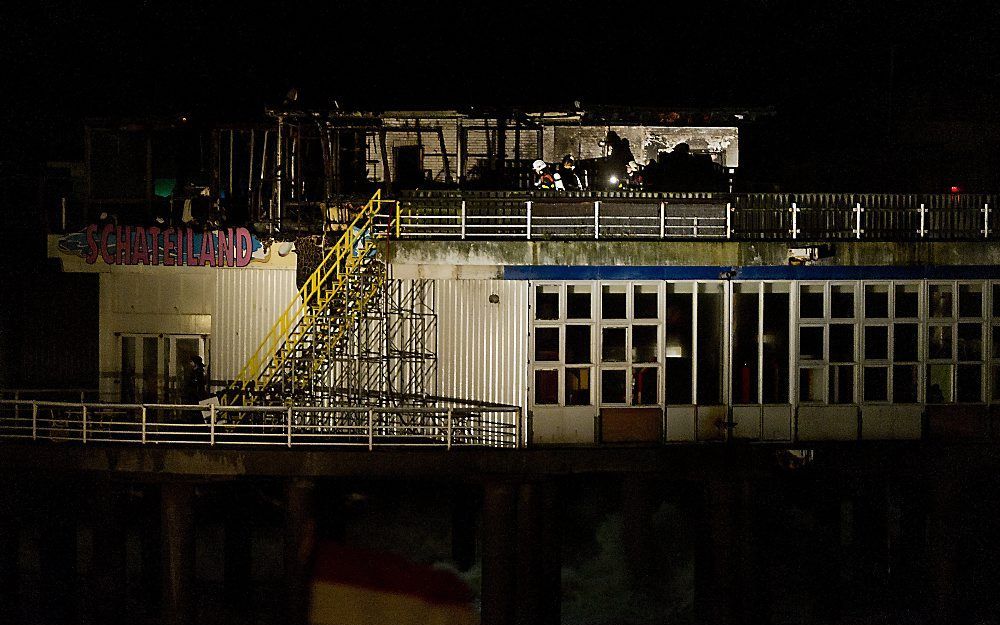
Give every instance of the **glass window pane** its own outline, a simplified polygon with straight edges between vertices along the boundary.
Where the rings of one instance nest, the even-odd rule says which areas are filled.
[[[800,318],[821,318],[824,316],[823,305],[823,285],[802,285],[800,288],[799,312]]]
[[[733,305],[733,334],[734,338],[732,376],[732,385],[733,401],[740,404],[757,403],[758,351],[758,316],[759,296],[757,289],[759,285],[751,283],[734,284]]]
[[[994,403],[1000,402],[1000,365],[996,365],[992,367],[992,373],[991,377],[992,383],[992,397]]]
[[[698,317],[697,321],[699,354],[697,362],[697,403],[704,405],[716,405],[722,402],[722,368],[723,356],[722,352],[723,320],[723,296],[720,285],[716,284],[701,285],[707,290],[698,294]],[[787,336],[787,322],[785,322],[785,331]]]
[[[602,287],[601,295],[602,319],[622,319],[626,318],[626,293],[624,285],[606,285]]]
[[[692,404],[692,364],[690,358],[666,358],[664,365],[665,387],[665,403],[670,404]]]
[[[788,403],[790,395],[789,370],[789,311],[790,293],[778,284],[765,284],[762,350],[763,369],[762,374],[762,403]]]
[[[535,319],[540,320],[554,320],[559,318],[559,287],[556,285],[538,285],[535,290],[536,297],[535,306]]]
[[[952,326],[930,326],[928,329],[928,358],[933,359],[952,359]]]
[[[992,354],[993,358],[1000,358],[1000,325],[994,325],[992,328]]]
[[[654,405],[658,403],[657,399],[658,383],[658,369],[655,367],[641,367],[632,369],[632,405]]]
[[[601,373],[601,389],[602,403],[607,404],[624,404],[626,397],[626,370],[603,370]]]
[[[888,359],[888,326],[867,326],[864,330],[864,351],[866,360],[883,360]]]
[[[960,323],[958,326],[958,360],[980,360],[982,357],[982,327],[980,323]]]
[[[632,362],[641,363],[653,363],[658,362],[658,330],[657,326],[651,325],[636,325],[632,327]],[[690,354],[687,354],[687,358],[690,359]]]
[[[885,284],[870,284],[865,286],[865,317],[870,319],[883,318],[888,318],[889,314],[889,299],[888,297],[889,285]]]
[[[978,284],[959,284],[959,317],[972,317],[977,318],[982,316],[983,303],[982,290],[982,286]]]
[[[120,401],[127,403],[131,403],[137,401],[136,342],[136,337],[123,336],[121,342],[121,386]]]
[[[566,325],[566,364],[582,364],[591,362],[591,326],[587,325]]]
[[[919,285],[915,284],[901,284],[895,286],[895,317],[900,318],[914,318],[918,317],[919,305]]]
[[[829,368],[829,403],[834,404],[848,404],[854,402],[854,369],[853,365],[836,365]]]
[[[918,326],[914,323],[897,323],[893,325],[893,359],[898,362],[916,361],[918,352]]]
[[[155,337],[143,337],[142,342],[143,349],[142,384],[142,394],[143,402],[148,403],[156,403],[159,399],[159,371],[160,367],[159,358],[159,340]]]
[[[547,405],[558,404],[558,370],[535,370],[535,405]]]
[[[944,403],[952,401],[952,365],[927,365],[927,382],[926,403]]]
[[[1000,318],[1000,283],[992,284],[992,316],[995,318]]]
[[[830,324],[829,350],[830,354],[829,357],[830,362],[852,362],[855,360],[854,353],[854,326],[849,324]]]
[[[835,285],[831,285],[831,317],[836,318],[852,318],[855,316],[854,309],[854,285]]]
[[[957,371],[957,401],[967,403],[977,403],[982,401],[982,378],[981,380],[982,369],[980,365],[959,365]]]
[[[591,310],[591,287],[588,285],[569,285],[567,288],[567,319],[589,319],[592,317]]]
[[[607,362],[624,362],[626,355],[626,328],[602,328],[602,361]]]
[[[646,318],[652,318],[654,319],[659,317],[658,295],[658,288],[654,285],[635,285],[633,288],[633,315],[635,319]]]
[[[952,285],[931,284],[929,287],[929,316],[938,318],[953,316],[953,296]]]
[[[590,368],[567,368],[565,378],[565,389],[566,405],[590,405]]]
[[[799,393],[799,400],[803,402],[824,402],[823,368],[800,368]]]
[[[549,327],[535,327],[535,361],[559,361],[559,328]]]
[[[692,302],[693,294],[689,292],[677,292],[681,289],[690,290],[690,285],[681,285],[667,284],[666,315],[665,357],[670,358],[692,358],[692,333],[693,329],[692,316]]]
[[[801,359],[814,360],[822,360],[824,355],[823,351],[824,327],[804,326],[800,328],[799,353]]]
[[[916,365],[895,365],[893,368],[893,403],[917,403],[918,383]]]
[[[867,402],[879,402],[888,400],[888,367],[864,367],[864,395],[863,400]]]

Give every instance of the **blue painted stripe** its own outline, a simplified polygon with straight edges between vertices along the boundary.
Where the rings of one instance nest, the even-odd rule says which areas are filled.
[[[742,267],[708,266],[603,266],[518,265],[504,267],[504,279],[511,280],[713,280],[730,278],[740,280],[878,280],[959,279],[1000,279],[1000,266],[987,265],[841,266],[826,265],[800,266],[746,266]]]
[[[504,279],[513,280],[682,280],[686,279],[717,280],[724,273],[731,270],[731,267],[704,266],[584,266],[541,265],[537,266],[504,266]]]

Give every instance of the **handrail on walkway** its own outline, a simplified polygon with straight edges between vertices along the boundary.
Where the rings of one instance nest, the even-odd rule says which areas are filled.
[[[293,447],[313,445],[333,447],[360,447],[370,449],[389,446],[453,448],[460,447],[518,447],[520,443],[520,408],[513,406],[425,406],[383,407],[355,406],[227,406],[214,403],[192,404],[139,404],[26,400],[0,400],[0,439],[18,439],[107,443],[276,446]]]
[[[402,195],[396,207],[396,233],[397,238],[489,239],[625,239],[846,240],[909,241],[946,240],[996,240],[1000,233],[1000,220],[995,209],[1000,195],[976,194],[863,194],[849,193],[773,194],[598,192],[492,192],[420,191]]]

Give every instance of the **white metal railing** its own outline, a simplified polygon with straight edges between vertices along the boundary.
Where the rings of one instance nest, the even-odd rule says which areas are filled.
[[[546,204],[547,212],[539,210],[540,201],[526,200],[513,205],[504,202],[504,208],[490,209],[488,202],[476,202],[477,210],[471,212],[465,200],[455,204],[426,210],[418,204],[414,206],[398,205],[396,235],[407,238],[492,239],[572,238],[615,239],[636,237],[656,239],[685,238],[702,238],[725,239],[731,237],[730,207],[727,203],[706,204],[694,210],[689,204],[678,208],[662,202],[647,206],[647,212],[622,211],[620,207],[607,208],[601,200],[587,203],[585,212],[581,203],[566,203],[567,214],[558,214],[558,204]]]
[[[27,400],[0,400],[0,438],[134,444],[161,443],[207,445],[263,445],[291,447],[313,445],[375,448],[385,446],[432,447],[517,447],[520,442],[520,409],[512,406],[414,407],[224,406],[216,404],[124,404]]]
[[[809,240],[842,239],[892,241],[927,240],[996,240],[998,234],[997,195],[927,195],[819,193],[793,194],[708,194],[704,197],[672,197],[595,194],[588,197],[557,195],[466,193],[459,196],[446,192],[424,192],[398,202],[396,236],[404,238],[481,239],[661,239]]]

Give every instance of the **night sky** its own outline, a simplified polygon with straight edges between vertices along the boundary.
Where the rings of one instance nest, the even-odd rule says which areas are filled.
[[[140,2],[120,11],[90,3],[61,1],[6,7],[0,25],[1,78],[7,101],[0,110],[4,136],[0,160],[80,158],[83,118],[188,113],[202,119],[258,118],[266,104],[277,104],[291,86],[299,87],[305,106],[324,107],[335,98],[347,109],[483,105],[568,108],[572,102],[665,107],[772,107],[776,115],[744,130],[744,181],[755,190],[875,190],[942,191],[956,183],[971,191],[997,190],[999,129],[993,104],[1000,90],[1000,57],[995,36],[1000,11],[989,3],[758,0],[734,6],[717,2],[610,3],[604,10],[573,2],[441,5],[437,3],[382,2],[304,4],[266,3],[217,5],[183,0],[176,2]]]

